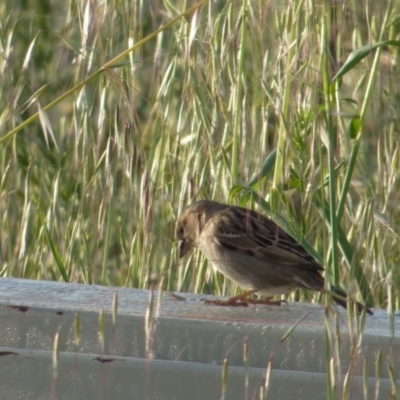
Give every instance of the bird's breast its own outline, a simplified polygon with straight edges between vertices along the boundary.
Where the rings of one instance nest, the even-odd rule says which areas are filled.
[[[209,241],[205,247],[204,242],[199,246],[203,253],[217,271],[223,274],[242,288],[246,290],[256,290],[260,295],[267,296],[286,294],[300,287],[294,278],[292,268],[276,264],[273,260],[261,260],[251,255],[238,250],[231,250],[223,246],[216,242]]]

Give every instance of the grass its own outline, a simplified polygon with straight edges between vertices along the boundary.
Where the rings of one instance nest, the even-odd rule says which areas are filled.
[[[398,10],[387,2],[363,11],[351,4],[343,8],[322,3],[314,8],[302,1],[286,13],[283,5],[243,3],[209,4],[189,19],[182,19],[108,68],[101,66],[179,14],[169,3],[136,7],[114,3],[106,5],[92,3],[84,9],[74,3],[66,3],[60,13],[55,2],[48,2],[43,9],[30,9],[4,2],[3,11],[8,17],[2,27],[2,136],[38,111],[41,117],[1,144],[1,275],[146,288],[165,274],[167,289],[225,294],[235,289],[221,277],[206,273],[206,262],[198,253],[182,264],[177,260],[173,225],[182,207],[194,199],[209,198],[254,207],[257,201],[275,219],[282,215],[290,232],[316,250],[327,269],[327,278],[335,284],[339,283],[368,304],[386,308],[390,296],[394,308],[399,308],[397,265],[399,261],[396,194],[399,188],[398,47],[399,31]],[[42,110],[74,85],[79,85],[97,70],[87,84],[47,111]],[[347,63],[336,79],[332,79],[351,51],[358,51],[354,60]],[[391,45],[378,46],[375,52],[365,45],[391,39]],[[272,152],[275,158],[265,167],[266,161]]]
[[[283,5],[229,2],[225,5],[207,4],[200,12],[176,23],[111,66],[110,60],[178,15],[184,4],[174,9],[170,3],[138,6],[92,3],[86,8],[72,2],[61,7],[50,1],[36,9],[3,3],[3,14],[9,16],[2,27],[2,68],[1,131],[3,136],[39,110],[39,117],[1,145],[1,276],[47,279],[145,288],[165,274],[167,289],[228,294],[235,290],[224,278],[206,272],[207,264],[198,253],[185,262],[178,262],[174,242],[174,222],[182,207],[194,199],[209,198],[252,206],[265,200],[261,207],[300,240],[306,240],[326,267],[328,280],[341,284],[355,296],[375,307],[399,307],[397,266],[399,261],[396,194],[399,188],[398,47],[399,32],[398,11],[389,1],[361,11],[351,2],[346,8],[322,3],[313,8],[301,0],[290,10]],[[45,106],[94,74],[85,85],[46,112]],[[367,45],[386,40],[393,41],[372,51]],[[351,50],[357,52],[351,61],[344,63]]]
[[[200,12],[191,13],[105,69],[101,67],[179,15],[195,2],[59,2],[48,0],[37,5],[6,1],[0,5],[3,20],[0,26],[0,86],[0,276],[146,288],[163,277],[165,289],[229,295],[238,291],[230,282],[208,270],[206,260],[197,251],[184,261],[178,261],[173,228],[183,206],[197,199],[206,198],[247,206],[266,212],[306,245],[325,266],[327,282],[341,285],[352,297],[378,308],[387,308],[391,313],[400,308],[399,233],[400,208],[397,203],[400,186],[399,136],[400,128],[400,75],[399,71],[400,9],[395,1],[336,3],[332,1],[293,1],[290,7],[282,2],[207,2]],[[318,295],[299,292],[290,295],[289,300],[319,300]],[[83,86],[46,111],[46,107],[76,85]],[[40,116],[16,133],[7,134],[38,112]]]

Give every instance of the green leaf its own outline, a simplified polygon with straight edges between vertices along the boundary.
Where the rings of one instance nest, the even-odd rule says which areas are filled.
[[[50,247],[54,257],[59,270],[65,282],[69,282],[70,280],[63,263],[60,255],[53,240],[52,239],[46,223],[42,214],[40,210],[38,208],[38,216],[41,224],[44,230],[47,241]]]
[[[338,240],[338,244],[345,259],[349,267],[349,269],[353,269],[354,276],[364,302],[365,302],[368,307],[373,307],[372,299],[372,295],[369,288],[367,279],[362,268],[359,264],[353,262],[353,250],[341,225],[339,220],[338,222],[337,227]],[[321,213],[327,223],[330,224],[329,204],[323,196],[316,193],[314,197],[314,201]]]
[[[232,202],[233,198],[240,192],[247,189],[244,186],[240,185],[236,185],[232,187],[229,194],[229,202]]]
[[[361,127],[361,122],[360,118],[353,118],[350,123],[349,125],[348,134],[351,139],[356,139],[360,131]]]
[[[248,190],[248,188],[242,196],[239,202],[239,206],[244,207],[245,207],[247,203],[251,200],[252,196],[252,194],[251,190]]]
[[[363,59],[369,55],[372,51],[376,50],[379,46],[391,45],[395,46],[400,47],[400,41],[396,40],[388,40],[384,41],[378,42],[372,45],[368,45],[364,46],[357,50],[352,52],[344,64],[332,80],[332,83],[336,81],[353,68]]]
[[[354,99],[350,98],[341,98],[340,100],[341,102],[345,102],[356,105],[357,107],[358,105],[358,104]]]
[[[269,155],[266,159],[262,167],[260,172],[255,174],[248,184],[247,186],[251,187],[256,188],[255,186],[272,171],[275,165],[276,155],[277,150],[275,148]]]

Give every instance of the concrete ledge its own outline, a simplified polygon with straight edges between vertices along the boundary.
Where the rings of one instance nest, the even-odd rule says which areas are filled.
[[[1,399],[58,399],[144,399],[159,400],[182,399],[189,400],[220,399],[222,394],[221,366],[187,362],[170,362],[162,360],[148,360],[125,357],[101,357],[85,354],[59,353],[59,365],[55,373],[52,367],[52,352],[0,348],[0,354],[9,353],[0,361]],[[319,400],[326,398],[326,374],[274,370],[271,372],[269,392],[270,398],[284,400],[300,399]],[[246,371],[244,367],[229,367],[225,399],[253,399],[258,392],[265,374],[262,369],[250,368]],[[352,381],[351,399],[362,399],[363,381],[358,377]],[[387,399],[390,388],[390,382],[384,378],[380,383],[381,399]],[[374,380],[369,377],[366,382],[368,387],[374,388]],[[246,376],[248,381],[246,386]]]
[[[377,353],[381,353],[382,365],[379,382],[379,398],[386,399],[392,387],[389,370],[394,371],[395,379],[400,379],[399,338],[390,333],[399,331],[398,315],[391,319],[382,311],[367,317],[361,344],[357,343],[358,318],[348,320],[346,311],[338,310],[335,324],[332,317],[326,320],[326,314],[321,305],[293,303],[281,306],[219,307],[206,306],[200,300],[206,296],[184,294],[186,301],[178,301],[164,294],[157,312],[158,292],[154,293],[153,312],[149,313],[149,291],[2,278],[0,284],[0,388],[7,388],[1,399],[49,398],[57,392],[56,399],[69,398],[118,398],[185,399],[220,398],[222,391],[222,360],[228,359],[227,399],[253,398],[262,383],[266,366],[272,357],[273,363],[269,392],[270,398],[289,399],[296,398],[319,399],[326,397],[326,355],[340,354],[340,366],[336,366],[336,386],[339,393],[348,370],[350,382],[349,386],[352,399],[374,398]],[[112,320],[112,304],[116,292],[118,296],[118,312],[115,326]],[[331,350],[327,346],[326,321],[331,325]],[[248,368],[246,371],[243,352],[245,342],[248,347]],[[282,338],[297,322],[298,324],[288,338],[282,342]],[[145,330],[146,315],[152,315],[152,323]],[[58,333],[58,353],[52,350]],[[53,366],[53,357],[58,354],[57,367]],[[367,388],[368,396],[364,396],[362,388]],[[79,330],[75,327],[79,319]],[[146,353],[146,342],[150,349]]]

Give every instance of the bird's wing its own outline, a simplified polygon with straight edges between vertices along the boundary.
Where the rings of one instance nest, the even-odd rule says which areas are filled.
[[[230,207],[229,210],[214,216],[209,222],[207,227],[208,233],[208,237],[227,249],[240,252],[245,253],[258,259],[276,263],[277,264],[303,268],[313,270],[323,271],[323,267],[317,263],[313,257],[296,241],[271,220],[261,214],[257,213],[253,211],[237,207]]]

